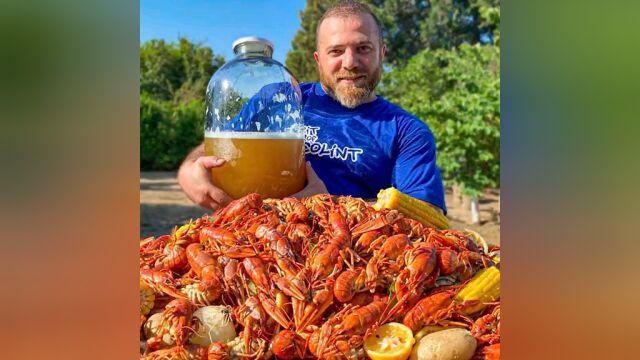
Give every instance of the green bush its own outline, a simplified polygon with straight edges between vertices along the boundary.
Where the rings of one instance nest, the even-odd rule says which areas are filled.
[[[155,99],[144,93],[140,95],[140,133],[141,149],[140,162],[141,170],[175,170],[190,150],[202,142],[203,138],[203,102],[199,100],[194,100],[187,103],[176,104],[166,101]]]
[[[410,59],[406,67],[395,69],[385,76],[381,92],[386,98],[409,111],[427,123],[434,133],[438,150],[437,160],[446,186],[459,185],[465,194],[476,197],[486,188],[499,186],[500,164],[500,47],[463,44],[458,48],[450,49],[425,50]]]

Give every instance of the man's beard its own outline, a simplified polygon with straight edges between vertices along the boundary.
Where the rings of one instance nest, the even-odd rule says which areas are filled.
[[[372,74],[368,74],[360,72],[348,71],[343,70],[335,74],[325,74],[319,67],[320,82],[327,93],[342,105],[352,109],[364,103],[368,102],[376,87],[380,80],[382,67],[380,65]],[[360,76],[365,76],[364,82],[360,84],[355,83],[348,84],[338,81],[339,78],[354,78]]]

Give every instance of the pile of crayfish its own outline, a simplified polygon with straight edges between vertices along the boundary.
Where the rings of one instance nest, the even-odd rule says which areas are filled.
[[[499,351],[499,303],[494,304],[477,314],[468,315],[463,311],[466,304],[453,301],[457,292],[480,269],[495,265],[493,255],[500,248],[478,243],[466,232],[430,228],[393,210],[376,210],[360,198],[323,194],[305,198],[263,199],[257,194],[250,194],[209,215],[191,221],[167,235],[140,241],[140,281],[155,292],[154,300],[141,306],[141,325],[154,313],[162,313],[158,336],[147,339],[141,334],[141,359],[266,359],[276,357],[282,359],[364,359],[363,340],[379,326],[390,321],[402,322],[415,332],[427,325],[456,326],[468,328],[479,342],[475,358],[489,359]],[[210,305],[226,305],[239,335],[234,344],[215,342],[206,347],[189,343],[189,337],[194,331],[192,315],[196,309]],[[158,339],[168,334],[173,340],[173,346],[166,346]]]

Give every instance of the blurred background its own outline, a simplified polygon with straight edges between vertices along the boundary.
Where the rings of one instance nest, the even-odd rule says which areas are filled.
[[[446,200],[453,227],[476,230],[490,242],[500,244],[500,0],[450,1],[368,0],[363,2],[370,6],[382,23],[384,40],[388,48],[378,93],[417,116],[431,128],[437,140],[438,162],[447,189]],[[314,58],[316,25],[323,12],[337,0],[253,1],[193,1],[141,0],[140,5],[140,237],[165,234],[175,226],[203,215],[206,210],[193,205],[181,191],[175,179],[175,171],[186,154],[203,140],[203,103],[205,88],[212,74],[232,57],[231,44],[239,37],[253,35],[269,38],[275,45],[274,59],[286,65],[301,82],[318,81]]]

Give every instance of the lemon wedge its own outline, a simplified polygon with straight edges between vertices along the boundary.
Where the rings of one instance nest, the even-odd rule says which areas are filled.
[[[369,357],[374,360],[406,360],[409,356],[415,342],[411,329],[400,323],[388,323],[379,327],[376,332],[367,337],[364,342],[364,349]]]

